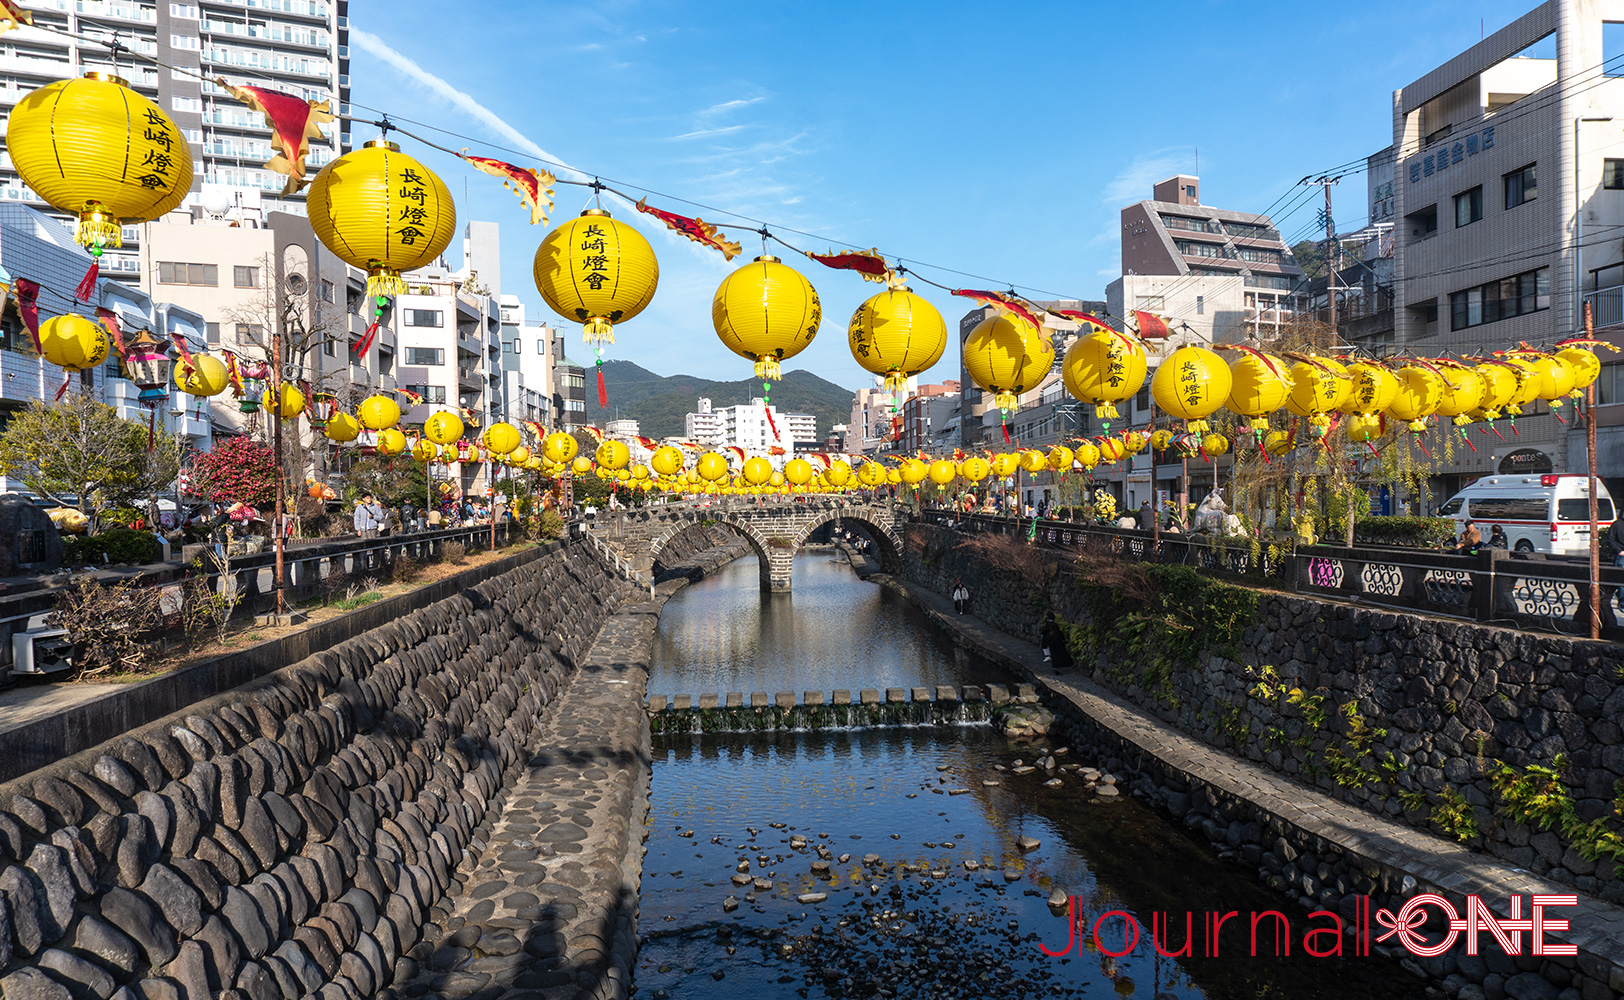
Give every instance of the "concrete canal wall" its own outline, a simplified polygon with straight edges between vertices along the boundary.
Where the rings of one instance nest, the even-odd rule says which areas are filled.
[[[649,771],[647,720],[641,709],[658,606],[686,578],[663,584],[657,601],[608,570],[584,540],[525,554],[496,575],[450,581],[450,593],[254,680],[0,786],[0,995],[9,1000],[211,1000],[288,1000],[312,994],[331,1000],[369,996],[394,984],[408,994],[471,992],[483,982],[569,983],[595,996],[625,996],[635,947],[636,896]]]

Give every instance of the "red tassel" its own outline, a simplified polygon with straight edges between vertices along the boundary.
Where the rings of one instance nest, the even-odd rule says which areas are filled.
[[[1004,442],[1007,446],[1010,442],[1010,435],[1008,429],[1007,424],[1001,421],[1001,429]]]
[[[149,437],[147,449],[149,452],[153,450],[155,439],[155,425],[156,409],[149,411]]]
[[[72,372],[70,371],[65,373],[65,378],[64,382],[55,394],[54,399],[59,401],[64,395],[71,384]]]
[[[765,411],[768,422],[774,436],[774,440],[781,440],[781,436],[777,428],[770,405],[768,405]]]
[[[376,336],[379,326],[378,322],[374,321],[367,329],[360,341],[352,343],[351,348],[352,352],[362,356],[366,354]]]
[[[1430,461],[1432,458],[1430,451],[1423,442],[1417,439],[1417,443],[1426,455]]]
[[[1555,408],[1551,408],[1550,411],[1551,415],[1557,419],[1561,423],[1565,425],[1568,422],[1561,416],[1559,411]]]
[[[597,380],[598,396],[600,408],[607,408],[607,394],[605,380],[600,366],[597,371]]]
[[[97,282],[99,278],[99,257],[93,257],[92,263],[76,289],[76,300],[89,303],[95,298]]]

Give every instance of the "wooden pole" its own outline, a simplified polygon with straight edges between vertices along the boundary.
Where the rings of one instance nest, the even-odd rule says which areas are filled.
[[[278,316],[272,335],[272,376],[274,412],[271,416],[273,423],[273,448],[276,468],[274,514],[272,530],[275,556],[274,579],[276,594],[276,614],[279,618],[286,613],[285,582],[285,551],[283,525],[285,504],[283,479],[285,475],[281,410],[283,395],[282,325],[286,310],[282,316]]]
[[[1590,608],[1590,639],[1600,639],[1599,528],[1598,519],[1596,437],[1596,419],[1594,410],[1596,401],[1595,382],[1586,387],[1586,416],[1589,524]],[[1586,300],[1583,305],[1583,320],[1586,339],[1594,339],[1592,303]]]

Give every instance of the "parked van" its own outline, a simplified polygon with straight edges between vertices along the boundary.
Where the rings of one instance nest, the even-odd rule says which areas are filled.
[[[1456,537],[1467,519],[1476,524],[1485,543],[1489,539],[1494,524],[1503,527],[1510,550],[1564,555],[1587,555],[1589,551],[1589,478],[1582,474],[1548,474],[1536,476],[1506,475],[1484,477],[1467,487],[1440,507],[1437,515],[1457,520]],[[1598,478],[1597,519],[1601,530],[1610,525],[1616,516],[1613,501],[1604,484]]]

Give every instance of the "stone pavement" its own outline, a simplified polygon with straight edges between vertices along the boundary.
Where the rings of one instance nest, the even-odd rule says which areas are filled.
[[[65,673],[53,676],[53,681],[41,683],[24,680],[17,686],[0,693],[0,733],[15,729],[39,719],[97,699],[126,685],[115,683],[84,682],[80,683],[64,683]]]
[[[1194,739],[1073,671],[1056,672],[1044,661],[1039,647],[1004,634],[971,614],[955,614],[951,600],[922,587],[882,575],[873,579],[904,594],[965,646],[1032,679],[1041,688],[1171,771],[1187,776],[1192,786],[1203,785],[1223,796],[1246,802],[1299,831],[1306,842],[1319,838],[1346,853],[1411,877],[1402,896],[1433,890],[1451,898],[1475,894],[1503,914],[1508,895],[1572,894],[1572,887],[1541,879],[1431,833],[1384,819],[1284,776]],[[1624,993],[1624,909],[1581,894],[1578,906],[1557,911],[1570,921],[1570,932],[1547,933],[1547,938],[1577,944],[1580,953],[1577,965],[1590,980],[1606,984],[1614,993]]]

